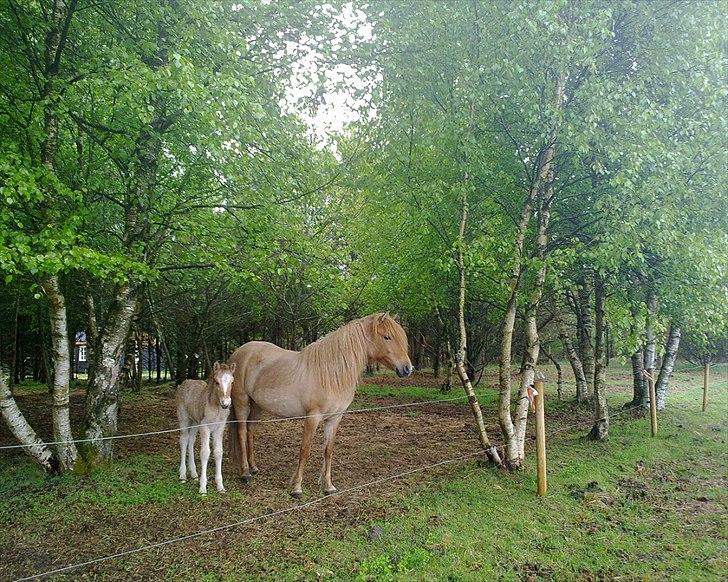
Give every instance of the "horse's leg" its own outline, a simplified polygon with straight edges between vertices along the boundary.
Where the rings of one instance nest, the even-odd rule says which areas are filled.
[[[247,435],[247,451],[250,473],[253,475],[257,474],[259,471],[255,462],[254,447],[254,437],[255,421],[259,420],[262,414],[262,409],[255,402],[251,401],[250,413],[248,418]]]
[[[309,457],[312,441],[316,430],[321,420],[320,415],[316,415],[307,417],[304,422],[303,436],[299,456],[298,466],[293,478],[291,495],[297,499],[302,497],[302,482],[305,465]]]
[[[225,491],[223,484],[222,471],[223,443],[223,435],[225,427],[223,423],[220,427],[216,427],[213,433],[214,456],[215,462],[215,478],[216,488],[219,493],[224,493]]]
[[[332,459],[336,433],[341,419],[341,415],[336,415],[329,418],[324,421],[324,444],[323,465],[320,479],[319,481],[327,495],[333,494],[337,491],[336,487],[332,484],[331,473]]]
[[[207,470],[210,453],[210,431],[209,426],[204,426],[200,428],[200,435],[201,443],[200,450],[201,472],[199,480],[199,493],[205,495],[207,492]]]
[[[190,478],[194,479],[198,479],[198,475],[195,462],[194,451],[198,430],[197,426],[192,428],[188,428],[188,442],[187,446],[188,458],[188,470]]]

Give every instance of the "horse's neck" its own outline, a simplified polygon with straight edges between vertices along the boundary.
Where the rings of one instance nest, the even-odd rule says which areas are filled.
[[[310,371],[317,375],[320,383],[332,390],[341,391],[353,391],[361,374],[366,367],[369,339],[366,334],[362,320],[357,320],[331,333],[320,340],[306,347],[300,354]]]

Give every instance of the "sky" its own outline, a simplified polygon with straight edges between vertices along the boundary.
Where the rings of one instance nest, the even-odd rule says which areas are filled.
[[[310,80],[317,67],[315,53],[311,53],[300,60],[294,70],[286,96],[280,104],[284,111],[296,113],[308,127],[311,134],[321,147],[329,147],[335,151],[334,135],[343,131],[347,124],[359,120],[358,106],[363,103],[353,95],[355,90],[365,88],[365,83],[357,74],[356,68],[343,64],[330,67],[325,71],[327,82],[323,96],[323,104],[313,113],[297,106],[298,100],[302,97],[312,95],[317,88]],[[338,18],[332,18],[331,26],[339,35],[348,34],[352,41],[360,40],[367,41],[372,40],[372,28],[364,12],[353,7],[352,3],[348,3],[343,6]],[[292,43],[288,50],[293,50],[296,46]]]

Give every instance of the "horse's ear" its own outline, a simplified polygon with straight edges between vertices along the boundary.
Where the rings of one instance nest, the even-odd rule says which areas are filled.
[[[218,372],[220,368],[220,363],[217,361],[215,361],[213,366],[213,370],[214,372]]]
[[[228,366],[231,373],[234,373],[236,369],[236,363],[234,362]]]

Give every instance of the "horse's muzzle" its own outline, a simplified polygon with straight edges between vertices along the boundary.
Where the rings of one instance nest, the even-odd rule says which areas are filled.
[[[406,365],[404,366],[396,366],[395,371],[398,377],[403,378],[410,376],[414,370],[414,367],[410,365]]]

